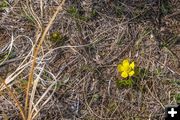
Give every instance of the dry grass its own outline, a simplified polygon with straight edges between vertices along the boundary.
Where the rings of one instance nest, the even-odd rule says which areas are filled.
[[[3,0],[7,2],[0,2],[0,82],[0,119],[25,120],[30,120],[35,119],[40,120],[83,119],[116,119],[120,120],[149,119],[164,119],[164,114],[165,106],[169,104],[177,104],[176,96],[179,92],[180,84],[180,28],[180,2],[176,0],[167,1],[159,0],[152,1],[148,0],[146,2],[138,0],[129,2],[125,0],[119,2],[118,0],[112,1],[94,1],[90,0],[78,1],[64,1],[59,0],[45,1],[41,0],[37,1],[25,0],[26,1],[14,0],[9,1]],[[116,70],[117,64],[125,58],[129,58],[135,61],[136,64],[142,71],[138,81],[131,87],[118,88],[116,82],[120,77]]]

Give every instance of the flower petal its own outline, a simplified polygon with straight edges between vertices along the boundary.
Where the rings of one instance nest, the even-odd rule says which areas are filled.
[[[123,67],[120,63],[117,67],[118,72],[120,72],[124,71]]]
[[[131,68],[134,69],[135,65],[133,61],[130,65]]]
[[[121,75],[123,78],[127,78],[128,77],[128,73],[125,71],[121,73]]]
[[[123,66],[129,66],[129,61],[130,60],[127,59],[123,60]]]
[[[133,76],[135,73],[136,72],[133,71],[129,72],[129,76]]]
[[[129,60],[125,59],[127,60],[124,60],[122,64],[123,64],[123,67],[124,71],[128,72],[130,68],[129,64]]]

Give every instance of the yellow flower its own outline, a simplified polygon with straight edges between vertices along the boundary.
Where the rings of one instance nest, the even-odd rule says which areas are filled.
[[[135,65],[134,62],[129,63],[129,61],[130,60],[127,59],[123,60],[122,64],[119,64],[117,67],[119,73],[121,73],[121,75],[123,78],[127,78],[129,75],[130,77],[133,76],[135,73],[134,69]]]

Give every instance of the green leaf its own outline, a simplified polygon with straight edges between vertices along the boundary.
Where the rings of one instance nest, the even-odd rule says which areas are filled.
[[[129,80],[116,80],[116,86],[119,88],[127,88],[132,87],[133,83],[133,82],[132,78],[127,79]]]

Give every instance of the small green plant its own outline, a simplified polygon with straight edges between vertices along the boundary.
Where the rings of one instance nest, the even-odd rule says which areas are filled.
[[[61,32],[54,32],[50,34],[50,41],[55,42],[61,41],[63,37],[62,36],[60,33]]]
[[[119,18],[122,17],[123,13],[123,9],[125,9],[121,6],[116,6],[115,9],[116,16]]]
[[[133,82],[132,78],[130,78],[126,80],[116,80],[116,86],[119,88],[125,88],[132,87],[133,83]]]
[[[171,12],[172,6],[170,6],[170,4],[168,0],[167,1],[163,1],[161,5],[161,9],[160,7],[162,13],[165,15],[169,14]]]
[[[132,77],[135,73],[135,65],[134,61],[130,63],[128,59],[124,59],[122,63],[118,64],[117,69],[120,75],[123,79],[122,80],[118,80],[117,79],[116,84],[118,88],[127,87],[132,87],[133,83]]]
[[[93,18],[97,16],[98,14],[96,10],[94,8],[91,12],[91,16],[89,17]]]
[[[72,16],[76,18],[79,17],[79,13],[78,9],[74,6],[70,6],[68,10],[67,8],[67,12],[72,15]]]
[[[138,67],[136,66],[135,68],[135,63],[134,61],[130,62],[128,59],[124,59],[122,63],[118,64],[117,69],[119,74],[118,75],[118,80],[116,80],[116,85],[118,88],[122,88],[126,87],[124,88],[131,87],[137,87],[139,83],[140,80],[145,78],[149,74],[148,70],[147,70],[143,68]]]
[[[49,40],[53,43],[55,43],[59,45],[63,45],[64,43],[68,38],[67,37],[62,35],[59,31],[54,31],[56,32],[52,32],[50,35],[50,36]]]
[[[176,79],[178,80],[174,80],[173,83],[180,86],[180,79]]]
[[[135,71],[137,72],[135,73],[136,79],[142,79],[146,77],[147,77],[150,72],[146,69],[144,68],[136,67]]]
[[[0,2],[0,10],[5,10],[8,6],[8,2],[5,0],[4,0]]]
[[[180,104],[180,93],[178,93],[175,95],[176,103],[179,104]]]
[[[100,100],[101,96],[98,94],[94,94],[92,97],[93,102],[94,101],[96,101]]]
[[[97,16],[97,14],[96,10],[93,9],[91,12],[92,13],[88,16],[84,16],[84,15],[80,13],[84,13],[83,12],[79,10],[74,6],[70,6],[68,10],[67,8],[67,13],[69,13],[73,18],[78,19],[83,21],[87,21],[91,19],[92,18]]]

